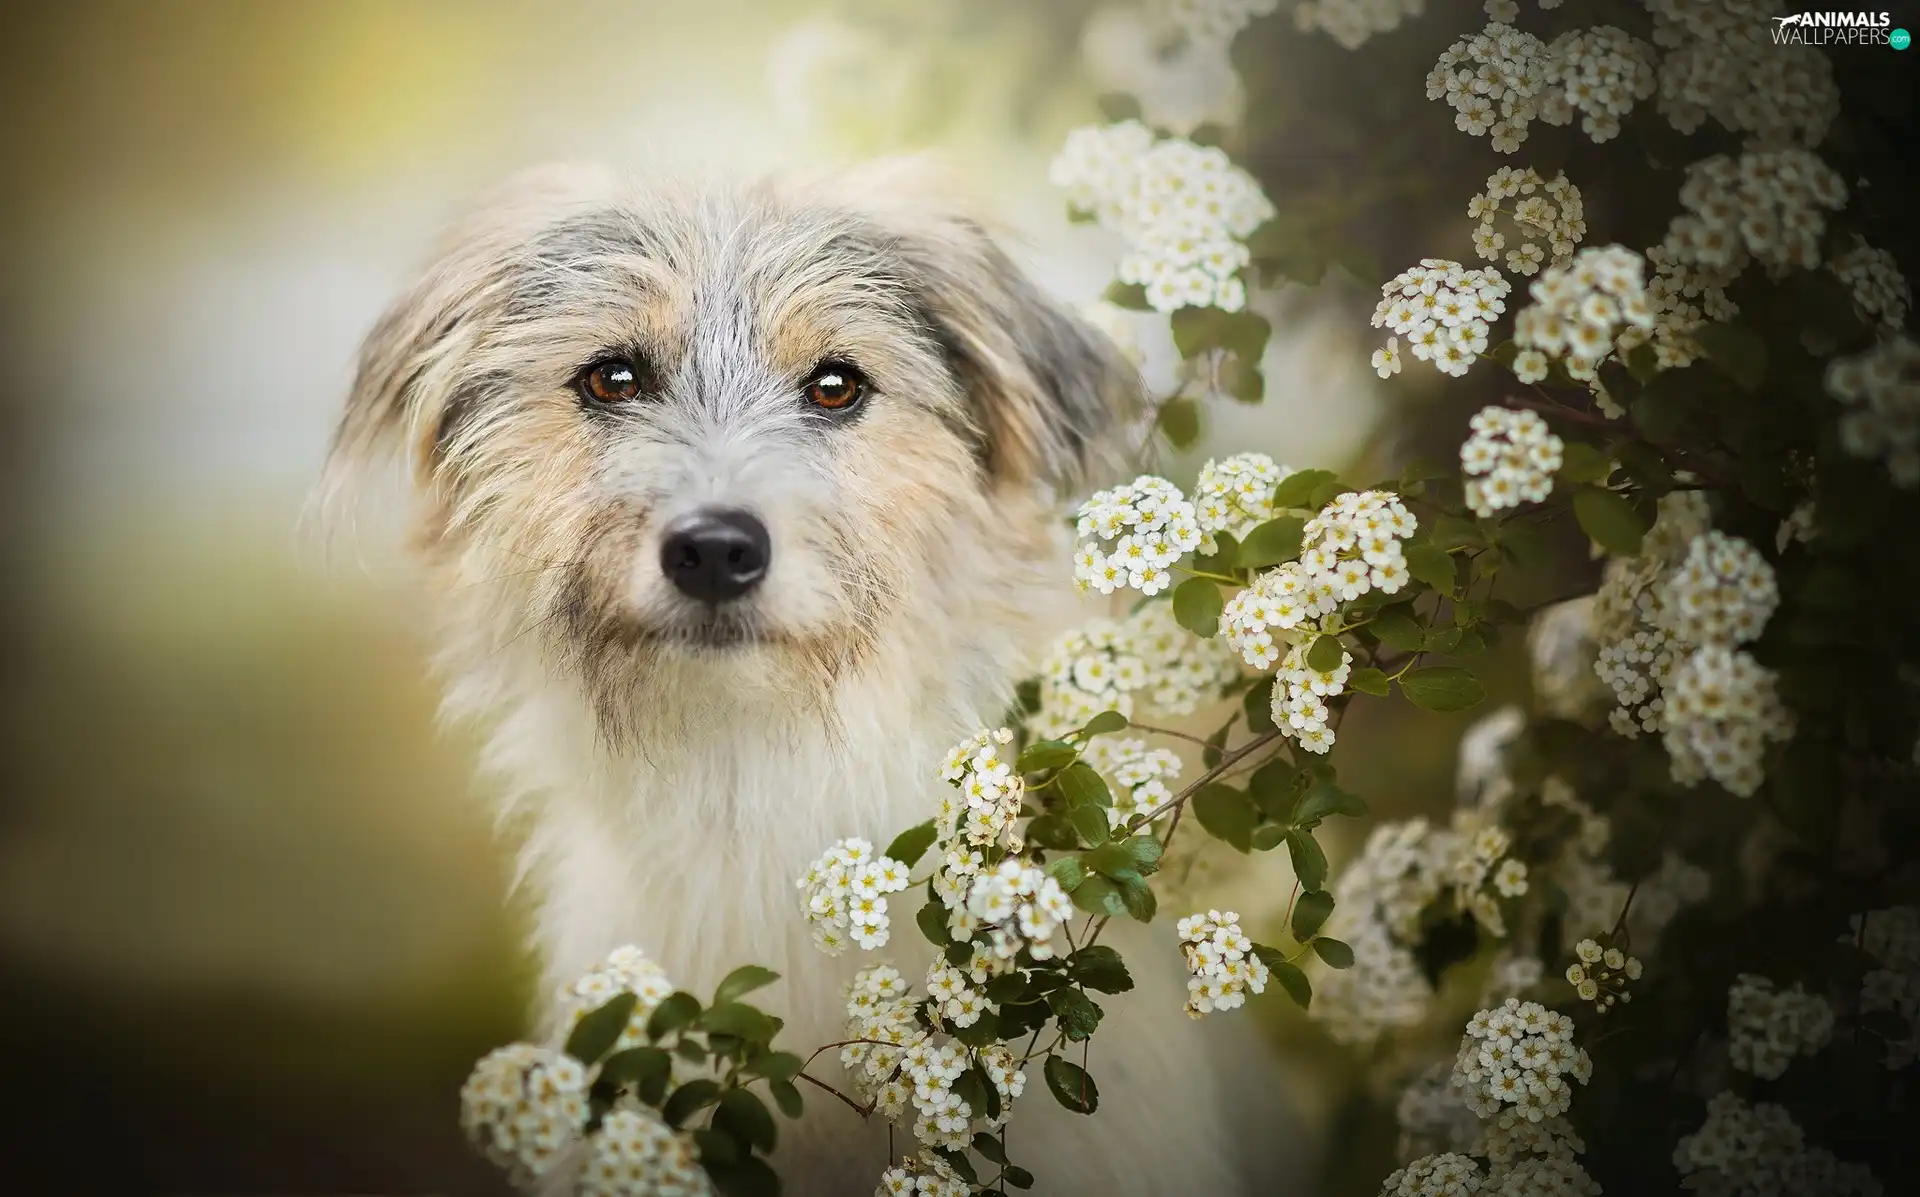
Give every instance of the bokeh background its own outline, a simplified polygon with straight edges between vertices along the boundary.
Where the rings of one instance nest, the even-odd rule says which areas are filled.
[[[1098,96],[1163,64],[1124,6],[1006,0],[503,3],[409,0],[90,0],[5,8],[0,20],[0,119],[10,135],[0,174],[0,555],[7,587],[0,645],[0,1057],[9,1063],[6,1175],[59,1175],[56,1192],[495,1192],[499,1181],[458,1139],[455,1090],[476,1055],[516,1035],[530,977],[503,844],[467,771],[470,741],[436,725],[415,603],[397,550],[398,498],[367,503],[347,540],[319,538],[304,513],[361,334],[471,194],[518,167],[588,157],[651,171],[761,170],[930,148],[958,163],[1021,238],[1018,254],[1061,296],[1090,301],[1106,285],[1115,248],[1090,226],[1070,226],[1045,168],[1068,128],[1099,119]],[[1250,449],[1335,468],[1377,451],[1382,410],[1353,303],[1365,290],[1335,270],[1323,286],[1264,297],[1277,322],[1264,406],[1212,410],[1197,454]],[[1368,753],[1366,727],[1351,725],[1345,777],[1385,814],[1444,798],[1448,748]],[[1349,1147],[1326,1059],[1295,1051],[1313,1123]],[[1186,99],[1200,115],[1232,116],[1233,91],[1199,86]],[[1327,42],[1295,41],[1292,54],[1339,55]],[[1149,372],[1170,353],[1149,343]]]

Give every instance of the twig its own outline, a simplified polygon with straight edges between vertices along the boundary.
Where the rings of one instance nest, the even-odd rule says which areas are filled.
[[[1258,750],[1281,738],[1280,730],[1276,729],[1265,733],[1239,748],[1225,754],[1220,762],[1178,793],[1151,811],[1141,825],[1145,826],[1161,815],[1178,808],[1200,789],[1214,780],[1233,765]]]
[[[1209,746],[1205,739],[1185,732],[1141,723],[1136,721],[1129,721],[1129,729],[1151,734],[1162,735],[1187,741],[1204,747]]]
[[[874,1108],[870,1105],[862,1106],[837,1088],[803,1071],[796,1074],[796,1079],[805,1081],[833,1095],[846,1104],[864,1119],[870,1116]]]

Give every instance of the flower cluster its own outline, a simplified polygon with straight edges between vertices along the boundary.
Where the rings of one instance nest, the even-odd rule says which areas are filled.
[[[1720,1092],[1709,1101],[1706,1121],[1698,1131],[1679,1140],[1672,1157],[1686,1187],[1736,1197],[1761,1197],[1785,1193],[1821,1194],[1825,1197],[1880,1197],[1882,1186],[1865,1166],[1841,1161],[1827,1150],[1806,1145],[1804,1133],[1783,1107],[1767,1103],[1749,1104],[1733,1092]]]
[[[1425,0],[1305,0],[1293,9],[1296,27],[1302,32],[1322,31],[1347,50],[1355,50],[1375,34],[1390,32],[1407,19],[1418,15],[1424,10]]]
[[[1664,742],[1675,781],[1690,785],[1709,777],[1737,796],[1751,797],[1764,778],[1763,756],[1768,742],[1790,739],[1795,725],[1791,713],[1778,697],[1774,675],[1746,653],[1721,646],[1701,647],[1674,671],[1666,695]]]
[[[1547,47],[1539,38],[1504,24],[1491,23],[1480,33],[1455,41],[1440,57],[1425,79],[1428,100],[1444,100],[1455,109],[1456,128],[1473,136],[1489,135],[1494,149],[1503,153],[1515,152],[1526,139],[1530,122],[1537,117],[1546,119],[1541,102],[1548,83]],[[1565,114],[1550,123],[1565,124],[1571,109]]]
[[[677,1133],[649,1109],[622,1108],[608,1112],[597,1130],[576,1191],[579,1197],[705,1197],[713,1191],[709,1178],[697,1161],[691,1141]]]
[[[1192,500],[1202,534],[1200,548],[1209,554],[1217,550],[1216,534],[1224,532],[1239,540],[1254,528],[1274,517],[1273,496],[1276,485],[1296,471],[1276,463],[1268,454],[1242,453],[1217,461],[1211,459],[1202,467],[1194,488]]]
[[[1040,664],[1040,709],[1029,722],[1030,729],[1040,738],[1059,738],[1080,727],[1097,714],[1112,709],[1132,717],[1143,705],[1159,714],[1188,714],[1240,674],[1232,653],[1215,639],[1202,640],[1180,627],[1167,604],[1147,604],[1120,622],[1096,618],[1064,634],[1054,643]]]
[[[1744,152],[1737,160],[1719,154],[1691,165],[1679,195],[1686,212],[1672,221],[1662,245],[1674,260],[1728,276],[1736,275],[1755,260],[1776,277],[1793,268],[1812,269],[1821,263],[1819,244],[1826,227],[1826,212],[1842,209],[1847,199],[1847,186],[1838,174],[1808,150],[1786,149]]]
[[[1757,638],[1779,604],[1779,593],[1774,570],[1748,542],[1712,529],[1693,539],[1684,560],[1666,581],[1663,606],[1667,630],[1680,639],[1696,645],[1748,643]]]
[[[1166,783],[1179,775],[1184,765],[1178,754],[1170,749],[1149,747],[1145,741],[1133,738],[1117,739],[1102,737],[1090,743],[1081,758],[1109,780],[1110,787],[1116,790],[1113,804],[1108,810],[1110,826],[1117,831],[1134,816],[1152,811],[1172,797],[1172,792]]]
[[[1616,1002],[1629,1002],[1632,996],[1625,990],[1628,983],[1639,979],[1642,974],[1642,964],[1638,959],[1627,955],[1619,948],[1589,937],[1575,945],[1576,962],[1567,969],[1565,975],[1581,1000],[1593,1002],[1598,1010],[1604,1012]]]
[[[1463,1197],[1481,1192],[1485,1182],[1478,1163],[1470,1157],[1454,1152],[1448,1152],[1421,1158],[1390,1174],[1382,1184],[1381,1197]]]
[[[1549,89],[1542,101],[1542,118],[1553,124],[1566,124],[1573,110],[1581,114],[1581,129],[1596,143],[1604,143],[1620,133],[1620,121],[1637,102],[1653,95],[1658,86],[1656,49],[1612,25],[1566,32],[1548,46],[1545,58],[1545,81]]]
[[[1013,826],[1019,816],[1024,792],[1024,780],[1001,753],[1015,741],[1010,727],[990,731],[982,730],[948,750],[940,774],[958,793],[944,794],[936,813],[936,827],[940,842],[983,848],[1001,842],[1013,845],[1019,842]]]
[[[1920,346],[1904,334],[1896,334],[1858,355],[1833,361],[1828,368],[1825,381],[1826,392],[1846,407],[1839,421],[1840,443],[1852,456],[1883,459],[1895,485],[1910,489],[1920,485]]]
[[[1272,13],[1277,5],[1277,0],[1158,0],[1169,20],[1194,40],[1224,45],[1229,42],[1254,18]]]
[[[1423,259],[1419,265],[1396,276],[1381,287],[1383,296],[1372,317],[1372,326],[1389,328],[1394,335],[1389,344],[1391,369],[1375,364],[1384,376],[1398,371],[1399,337],[1406,336],[1413,355],[1451,376],[1462,376],[1485,349],[1491,323],[1504,313],[1511,286],[1495,268],[1467,269],[1458,263],[1440,259]]]
[[[1106,594],[1127,586],[1152,596],[1171,585],[1171,565],[1200,544],[1202,535],[1193,506],[1170,481],[1144,474],[1131,483],[1094,493],[1079,509],[1077,527],[1079,543],[1075,558],[1075,582],[1083,594],[1090,588]]]
[[[1654,314],[1652,327],[1644,332],[1631,328],[1621,336],[1620,346],[1629,349],[1646,340],[1654,347],[1656,364],[1661,370],[1684,367],[1698,358],[1702,352],[1690,334],[1707,322],[1732,320],[1739,308],[1727,295],[1726,288],[1736,276],[1736,271],[1718,267],[1711,268],[1678,255],[1663,245],[1651,247],[1645,257],[1655,270],[1647,286],[1647,297]]]
[[[874,1197],[966,1197],[974,1190],[946,1161],[931,1150],[884,1170]]]
[[[636,947],[628,945],[616,949],[598,966],[562,989],[558,997],[568,1026],[622,993],[633,993],[636,999],[628,1024],[615,1043],[613,1050],[623,1050],[646,1042],[645,1026],[658,1005],[676,988],[664,970]]]
[[[1665,728],[1665,691],[1681,659],[1672,636],[1658,627],[1642,628],[1600,649],[1594,671],[1613,692],[1616,704],[1608,719],[1615,732],[1633,739],[1643,732],[1657,732]]]
[[[1189,975],[1187,1013],[1195,1019],[1217,1010],[1231,1010],[1244,1004],[1246,992],[1263,993],[1269,975],[1267,967],[1253,952],[1253,941],[1242,932],[1237,913],[1212,910],[1182,918],[1176,926]]]
[[[1067,191],[1070,203],[1122,235],[1128,247],[1117,268],[1120,281],[1143,286],[1149,305],[1161,312],[1194,305],[1236,311],[1245,305],[1245,287],[1238,275],[1250,258],[1244,239],[1274,214],[1272,206],[1251,176],[1233,165],[1223,152],[1179,138],[1156,139],[1152,131],[1135,120],[1107,126],[1088,126],[1073,131],[1049,170],[1052,182]]]
[[[1729,1058],[1735,1068],[1765,1079],[1778,1079],[1795,1056],[1815,1054],[1830,1041],[1835,1023],[1835,1011],[1825,999],[1807,992],[1798,984],[1787,990],[1777,990],[1768,978],[1742,973],[1728,989]]]
[[[1270,702],[1270,716],[1280,731],[1308,751],[1323,755],[1331,751],[1336,735],[1328,725],[1331,715],[1326,700],[1343,693],[1351,671],[1352,655],[1343,649],[1339,665],[1327,672],[1316,669],[1306,661],[1306,645],[1296,644],[1290,648],[1276,671]]]
[[[1862,921],[1856,916],[1853,932],[1860,946],[1878,965],[1863,977],[1860,1005],[1864,1012],[1891,1011],[1907,1021],[1909,1030],[1905,1039],[1888,1041],[1885,1065],[1890,1069],[1903,1068],[1920,1056],[1920,910],[1908,905],[1869,912]]]
[[[546,1174],[582,1133],[589,1118],[587,1099],[588,1076],[578,1061],[559,1052],[531,1044],[515,1043],[493,1050],[479,1061],[461,1089],[461,1126],[469,1138],[492,1163],[508,1171],[517,1186],[527,1187]]]
[[[1591,1061],[1584,1049],[1573,1046],[1573,1020],[1537,1004],[1510,999],[1499,1007],[1478,1012],[1467,1024],[1454,1069],[1454,1084],[1462,1090],[1469,1108],[1483,1118],[1502,1113],[1508,1107],[1527,1120],[1536,1122],[1564,1114],[1571,1105],[1570,1080],[1585,1084],[1591,1075]]]
[[[1891,252],[1868,245],[1855,234],[1853,248],[1832,258],[1828,269],[1851,290],[1856,311],[1863,321],[1889,329],[1897,329],[1903,325],[1912,302],[1911,288]]]
[[[1482,519],[1523,502],[1543,502],[1552,490],[1553,474],[1561,467],[1564,445],[1560,437],[1551,433],[1543,417],[1531,411],[1488,406],[1471,418],[1472,434],[1460,449],[1462,469],[1469,476],[1465,486],[1465,502]]]
[[[990,872],[982,873],[975,879],[967,895],[965,913],[971,917],[971,925],[956,926],[955,931],[986,930],[994,957],[1010,961],[1024,949],[1034,960],[1046,960],[1054,955],[1052,940],[1057,930],[1072,918],[1074,909],[1070,897],[1047,871],[1019,857],[1010,857]]]
[[[817,947],[831,955],[837,955],[850,940],[866,951],[886,945],[891,931],[886,894],[902,891],[908,884],[910,870],[901,862],[876,854],[870,842],[856,837],[839,840],[817,859],[795,884],[802,892],[802,904]]]
[[[1512,368],[1522,382],[1534,382],[1546,377],[1548,358],[1558,357],[1571,378],[1594,380],[1600,363],[1612,352],[1618,335],[1627,328],[1649,329],[1654,321],[1644,288],[1643,261],[1638,254],[1619,246],[1583,248],[1569,263],[1551,268],[1529,286],[1531,305],[1517,313],[1513,337],[1519,349]]]
[[[1486,189],[1469,200],[1467,216],[1479,222],[1472,236],[1477,254],[1488,261],[1498,260],[1501,249],[1508,248],[1505,259],[1508,269],[1515,274],[1532,275],[1545,264],[1557,263],[1571,256],[1586,231],[1582,195],[1562,171],[1544,182],[1534,170],[1501,167],[1488,178]],[[1507,235],[1496,229],[1496,218],[1506,216],[1513,234],[1511,249]]]
[[[1654,17],[1653,42],[1669,50],[1660,65],[1660,112],[1682,133],[1693,133],[1709,115],[1730,131],[1746,133],[1756,146],[1819,145],[1839,110],[1839,95],[1827,56],[1816,46],[1775,43],[1769,32],[1776,11],[1759,0],[1645,0]]]

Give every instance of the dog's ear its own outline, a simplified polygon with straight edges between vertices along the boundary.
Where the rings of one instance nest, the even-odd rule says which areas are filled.
[[[557,165],[522,174],[485,197],[473,215],[447,233],[422,276],[385,310],[363,344],[355,377],[332,441],[327,470],[330,491],[343,475],[395,451],[405,451],[419,481],[429,480],[448,427],[462,413],[461,367],[483,335],[492,317],[507,305],[532,233],[573,211],[592,204],[605,192],[609,176],[599,169]]]
[[[903,271],[918,306],[966,385],[969,414],[983,437],[987,468],[996,478],[1050,483],[1059,490],[1074,490],[1094,468],[1116,457],[1119,427],[1142,403],[1139,373],[1107,337],[1042,290],[995,241],[981,220],[955,207],[955,190],[923,162],[886,163],[862,173],[862,206],[886,233],[890,254]]]

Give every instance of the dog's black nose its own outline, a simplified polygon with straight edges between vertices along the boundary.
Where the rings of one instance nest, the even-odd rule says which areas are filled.
[[[758,518],[742,510],[702,510],[679,519],[669,530],[662,545],[661,566],[666,576],[686,595],[706,603],[719,603],[745,595],[763,579],[770,563],[771,547],[768,530]]]

